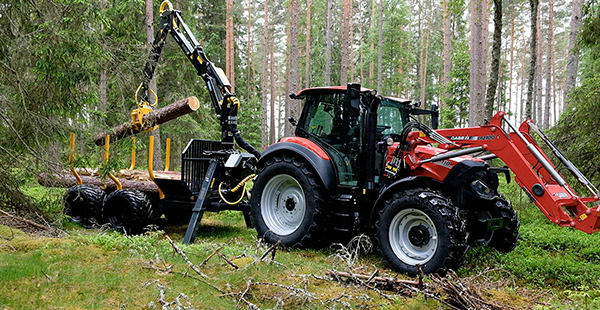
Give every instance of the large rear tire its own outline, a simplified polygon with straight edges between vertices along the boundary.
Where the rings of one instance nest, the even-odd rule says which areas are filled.
[[[464,259],[467,248],[467,236],[464,217],[451,201],[434,191],[426,189],[413,189],[394,194],[392,198],[386,201],[385,206],[380,212],[380,217],[376,224],[377,231],[376,236],[380,250],[386,263],[396,271],[413,276],[417,275],[420,267],[424,274],[441,273],[449,269],[457,269]]]
[[[131,235],[143,233],[144,229],[151,221],[153,213],[152,206],[149,198],[142,191],[127,189],[121,189],[110,193],[106,198],[104,203],[103,214],[115,230],[122,231]]]
[[[517,245],[519,234],[520,222],[518,219],[517,213],[513,208],[512,204],[507,200],[502,197],[496,200],[494,208],[491,211],[494,217],[503,219],[503,226],[498,230],[494,231],[493,237],[488,245],[503,253],[508,253],[514,250]]]
[[[255,226],[259,237],[270,243],[275,243],[279,242],[286,247],[301,247],[317,243],[323,236],[319,223],[324,218],[322,213],[325,194],[322,186],[315,176],[314,171],[305,164],[293,157],[275,157],[266,161],[264,167],[259,169],[259,175],[254,184],[251,197],[251,211]]]
[[[63,198],[64,204],[64,214],[69,216],[71,220],[76,223],[80,223],[87,227],[104,224],[102,217],[102,206],[105,196],[105,192],[97,186],[91,185],[84,184],[80,185],[76,185],[68,188]]]

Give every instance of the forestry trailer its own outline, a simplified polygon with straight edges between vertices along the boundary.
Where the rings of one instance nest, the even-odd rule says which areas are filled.
[[[139,203],[134,198],[145,194],[125,189],[109,194],[102,207],[107,218],[119,219],[116,224],[140,227],[147,223],[151,214],[178,207],[192,214],[184,242],[192,242],[203,212],[232,209],[244,211],[248,225],[253,224],[262,240],[290,247],[313,246],[365,233],[373,237],[384,259],[394,270],[415,276],[420,268],[426,274],[459,267],[469,247],[489,246],[506,253],[512,251],[517,243],[520,223],[512,206],[498,190],[500,174],[510,181],[510,171],[514,172],[516,182],[552,223],[590,233],[600,230],[599,191],[561,153],[532,121],[526,120],[518,128],[510,123],[504,112],[497,112],[488,125],[478,127],[435,130],[416,120],[415,115],[429,114],[433,128],[437,127],[438,109],[421,109],[412,101],[378,95],[375,91],[353,83],[346,86],[310,88],[289,95],[293,99],[303,100],[303,110],[297,121],[290,119],[295,128],[295,136],[284,138],[268,147],[260,154],[242,139],[236,127],[239,102],[231,92],[226,78],[207,58],[176,10],[163,2],[160,27],[145,73],[144,93],[148,94],[147,83],[151,77],[167,33],[171,33],[207,84],[215,111],[221,123],[222,141],[192,140],[182,155],[181,180],[154,180],[163,193],[160,201]],[[567,169],[590,195],[580,197],[558,171]],[[545,143],[559,161],[556,167],[534,140],[534,136]],[[242,188],[249,179],[255,180],[251,195],[245,195]],[[497,157],[507,166],[493,168],[488,162]],[[234,148],[233,139],[249,153],[242,153]]]

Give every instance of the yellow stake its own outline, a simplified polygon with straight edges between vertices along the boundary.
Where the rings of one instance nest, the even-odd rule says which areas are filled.
[[[172,139],[168,138],[166,140],[166,153],[165,166],[165,170],[163,171],[169,171],[170,161],[170,144],[171,140]]]
[[[149,138],[148,163],[148,171],[150,179],[154,182],[155,176],[154,178],[153,167],[153,158],[154,140],[154,136],[150,136]],[[160,188],[159,189],[159,198],[162,199],[165,197],[164,194]]]
[[[105,150],[104,157],[105,165],[108,164],[109,157],[110,139],[110,135],[105,135]],[[111,173],[109,173],[108,176],[115,182],[117,191],[122,189],[122,185],[120,181]]]
[[[136,139],[134,136],[132,139],[131,162],[131,165],[129,169],[130,170],[134,170],[136,161]]]
[[[72,174],[75,178],[76,180],[76,184],[79,185],[83,184],[83,182],[81,178],[77,172],[74,168],[75,145],[75,133],[71,132],[70,135],[70,148],[69,159],[68,159],[70,167],[70,170]]]

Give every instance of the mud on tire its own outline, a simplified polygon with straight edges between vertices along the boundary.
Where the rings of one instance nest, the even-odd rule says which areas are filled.
[[[97,186],[91,185],[83,184],[69,187],[63,197],[64,207],[63,213],[69,216],[71,220],[76,223],[80,223],[87,227],[104,224],[102,216],[102,206],[105,196],[105,192]]]
[[[127,189],[121,189],[113,192],[106,196],[103,210],[103,214],[115,230],[125,232],[128,234],[138,234],[143,233],[144,228],[151,222],[153,214],[152,205],[150,200],[142,191]]]
[[[254,224],[259,236],[269,243],[281,242],[285,247],[300,247],[318,244],[324,234],[323,211],[324,200],[326,196],[323,188],[311,167],[293,157],[282,156],[269,159],[259,170],[259,175],[254,184],[251,197],[251,211]]]
[[[438,192],[426,189],[412,189],[394,194],[392,198],[386,201],[385,206],[379,213],[379,218],[376,224],[376,239],[385,262],[396,271],[413,276],[417,275],[419,266],[425,274],[436,273],[441,273],[448,269],[456,269],[462,264],[467,247],[467,235],[464,217],[458,208],[454,206],[450,200],[442,196]]]

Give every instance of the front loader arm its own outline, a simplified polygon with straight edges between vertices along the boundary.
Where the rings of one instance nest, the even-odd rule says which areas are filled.
[[[408,137],[410,149],[405,151],[403,155],[404,161],[414,169],[425,163],[438,161],[468,154],[472,154],[484,151],[488,151],[502,160],[515,175],[515,180],[550,221],[561,226],[569,226],[588,233],[593,233],[600,230],[600,207],[598,203],[600,199],[598,192],[594,186],[563,156],[559,158],[564,166],[575,175],[582,184],[587,187],[592,196],[581,198],[566,181],[532,137],[530,133],[531,128],[538,134],[544,135],[530,120],[525,121],[517,130],[507,119],[504,112],[498,112],[493,118],[489,125],[469,128],[445,129],[435,131],[455,144],[441,144],[437,147],[449,150],[428,158],[420,158],[416,150],[416,146],[429,143],[440,143],[418,132],[411,132]],[[561,152],[543,135],[544,142],[548,143],[555,153]],[[513,131],[508,133],[501,126],[504,121]],[[586,204],[593,203],[593,207],[589,208]]]
[[[181,12],[173,9],[171,3],[167,0],[162,3],[160,7],[161,18],[159,24],[159,29],[156,34],[148,59],[145,65],[141,87],[141,101],[147,101],[150,95],[149,84],[154,74],[161,53],[169,33],[195,68],[198,74],[205,82],[211,98],[211,103],[220,121],[223,147],[232,148],[234,138],[238,145],[259,159],[260,153],[242,138],[237,128],[237,119],[240,103],[235,94],[231,93],[231,86],[223,70],[217,67],[209,60],[201,46],[185,22],[181,19]]]

